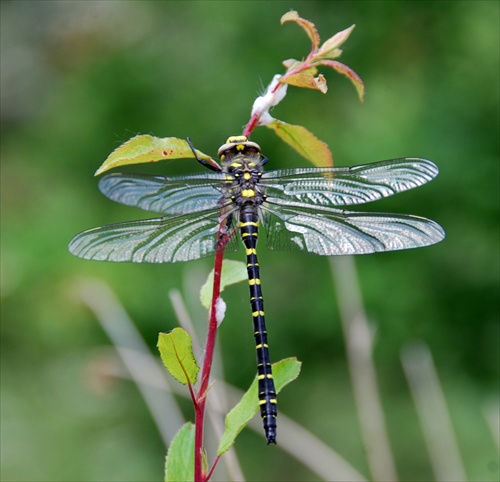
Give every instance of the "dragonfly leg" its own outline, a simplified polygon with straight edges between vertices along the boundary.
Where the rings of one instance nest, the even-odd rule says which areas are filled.
[[[187,142],[193,153],[195,158],[200,164],[209,169],[216,172],[220,172],[221,168],[214,162],[214,164],[212,164],[198,156],[196,150],[189,137],[188,136],[187,141]]]

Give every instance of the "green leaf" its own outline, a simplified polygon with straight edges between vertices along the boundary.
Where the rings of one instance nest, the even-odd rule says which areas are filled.
[[[279,120],[275,120],[265,126],[275,131],[275,132],[282,140],[288,144],[317,167],[329,167],[333,166],[333,160],[331,152],[326,143],[320,140],[304,127],[285,123]]]
[[[165,482],[194,481],[194,450],[195,428],[193,423],[187,422],[178,432],[170,444],[166,458],[165,469]]]
[[[172,376],[182,384],[195,384],[199,368],[196,362],[192,349],[192,342],[191,338],[187,332],[181,328],[176,328],[169,333],[160,333],[157,345],[160,352],[161,358],[163,363]]]
[[[259,408],[257,388],[257,376],[248,390],[243,396],[239,403],[227,414],[225,421],[225,432],[222,437],[216,454],[221,455],[229,450],[234,443],[237,436],[257,412]],[[273,377],[275,384],[276,392],[279,393],[283,387],[298,377],[301,367],[301,363],[295,358],[288,358],[272,364]]]
[[[139,135],[130,139],[112,152],[94,175],[98,175],[108,170],[119,166],[160,161],[195,157],[187,141],[173,137],[165,138],[160,138],[148,135]],[[216,166],[216,164],[210,157],[196,149],[197,156]]]
[[[312,43],[312,50],[318,48],[320,43],[320,38],[318,33],[313,23],[300,17],[297,11],[289,11],[281,17],[281,23],[282,25],[287,22],[295,22],[305,30],[310,39]]]
[[[224,260],[222,267],[221,286],[220,291],[222,292],[225,287],[248,279],[246,264],[240,261]],[[212,299],[213,288],[214,270],[212,270],[209,275],[205,283],[200,290],[200,299],[203,306],[207,309],[210,307]]]
[[[365,90],[364,85],[360,77],[351,69],[345,65],[337,61],[331,60],[322,60],[317,63],[319,64],[331,67],[339,73],[345,76],[352,82],[355,87],[359,97],[362,102],[364,99]]]
[[[281,83],[284,83],[298,87],[320,90],[322,93],[326,93],[328,89],[327,88],[326,81],[323,75],[321,74],[317,77],[309,73],[302,72],[287,77],[283,76],[280,80]]]

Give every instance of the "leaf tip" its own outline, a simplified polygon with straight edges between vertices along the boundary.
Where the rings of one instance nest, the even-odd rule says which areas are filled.
[[[294,10],[289,10],[291,11],[287,12],[283,15],[282,16],[280,20],[281,25],[289,21],[293,21],[299,18],[298,12]]]
[[[283,24],[290,21],[295,22],[306,32],[310,39],[312,44],[312,51],[318,48],[320,42],[320,38],[318,33],[313,23],[307,20],[300,17],[297,11],[291,10],[283,15],[281,18],[281,24]]]

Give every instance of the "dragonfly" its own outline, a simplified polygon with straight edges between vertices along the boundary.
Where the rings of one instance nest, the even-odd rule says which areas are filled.
[[[352,167],[319,167],[289,168],[265,171],[264,167],[268,160],[262,153],[259,145],[244,136],[232,136],[217,150],[221,165],[199,158],[192,144],[188,141],[196,159],[211,171],[171,177],[124,173],[112,173],[101,178],[98,185],[101,192],[113,201],[161,214],[157,218],[111,224],[83,231],[70,241],[69,250],[75,256],[90,260],[145,263],[170,263],[190,261],[213,255],[222,242],[228,252],[239,249],[238,230],[246,255],[249,289],[257,357],[258,397],[267,443],[276,443],[277,429],[277,401],[269,352],[257,250],[257,242],[260,226],[266,232],[267,248],[297,252],[302,251],[322,256],[355,255],[422,247],[437,243],[446,237],[442,227],[430,219],[407,214],[350,211],[342,208],[375,201],[425,184],[438,174],[438,167],[429,160],[418,158],[399,158]]]

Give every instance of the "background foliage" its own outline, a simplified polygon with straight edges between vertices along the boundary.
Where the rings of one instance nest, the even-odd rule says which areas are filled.
[[[78,300],[75,282],[83,276],[104,279],[113,287],[150,346],[155,347],[158,333],[177,326],[167,295],[172,288],[180,288],[201,323],[205,316],[196,302],[200,283],[212,267],[209,259],[181,265],[145,266],[85,262],[71,257],[65,247],[72,236],[87,227],[145,216],[138,211],[111,203],[98,193],[93,173],[114,148],[137,133],[190,138],[201,151],[215,154],[228,135],[241,133],[256,95],[280,69],[280,60],[308,52],[308,39],[293,25],[278,26],[280,16],[291,7],[315,23],[323,38],[356,23],[341,59],[359,73],[367,88],[366,103],[360,104],[349,81],[328,72],[329,94],[292,90],[285,102],[276,109],[276,117],[306,126],[332,147],[336,165],[352,165],[405,155],[431,158],[442,171],[431,185],[377,204],[375,208],[420,214],[439,221],[448,233],[444,243],[425,249],[356,258],[366,309],[376,328],[376,363],[393,447],[401,480],[425,480],[433,478],[399,358],[401,348],[414,339],[424,340],[433,352],[470,480],[498,480],[498,455],[482,414],[485,403],[498,404],[499,216],[499,3],[491,1],[277,1],[201,2],[126,1],[2,1],[1,12],[2,366],[1,479],[7,480],[160,480],[165,449],[133,383],[98,377],[100,355],[109,342],[92,315]],[[301,377],[280,397],[280,409],[307,427],[365,474],[366,468],[345,361],[345,352],[327,260],[311,256],[269,252],[262,245],[260,257],[273,360],[295,355],[304,363]],[[246,286],[238,285],[224,291],[228,309],[219,339],[227,381],[246,388],[254,375],[254,350]],[[236,447],[249,480],[312,480],[312,475],[277,449],[267,448],[261,438],[245,430]],[[304,160],[262,128],[254,134],[274,168],[305,165]],[[176,173],[200,170],[194,161],[140,168],[141,172]]]

